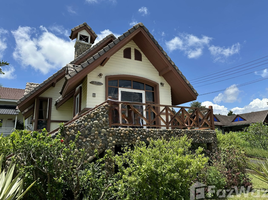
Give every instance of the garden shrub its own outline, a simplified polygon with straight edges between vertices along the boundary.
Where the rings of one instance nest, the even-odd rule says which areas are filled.
[[[222,133],[221,131],[216,130],[217,142],[218,147],[221,148],[227,148],[232,146],[233,147],[242,148],[249,145],[249,143],[244,139],[236,132],[231,132],[223,134]]]
[[[177,199],[189,199],[189,189],[197,175],[204,167],[208,160],[202,153],[202,148],[198,148],[194,154],[190,153],[191,142],[186,136],[179,138],[171,138],[169,142],[163,139],[151,140],[150,141],[148,146],[143,142],[138,143],[133,149],[129,148],[125,148],[125,153],[122,154],[115,157],[116,163],[118,166],[120,179],[117,183],[118,191],[118,195],[120,199]]]

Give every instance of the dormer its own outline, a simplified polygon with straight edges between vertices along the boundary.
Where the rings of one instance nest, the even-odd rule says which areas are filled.
[[[77,26],[71,30],[70,40],[71,39],[76,39],[76,42],[74,47],[75,49],[75,53],[74,58],[76,58],[82,54],[85,51],[91,47],[97,37],[97,36],[90,26],[87,25],[87,23],[84,23],[78,26]]]

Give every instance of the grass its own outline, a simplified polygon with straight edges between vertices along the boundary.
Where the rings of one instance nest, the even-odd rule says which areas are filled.
[[[244,150],[246,155],[249,157],[260,158],[264,158],[268,157],[268,151],[263,149],[248,147],[243,147],[243,151]]]

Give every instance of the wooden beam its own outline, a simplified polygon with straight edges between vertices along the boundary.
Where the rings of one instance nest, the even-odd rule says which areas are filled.
[[[171,69],[168,65],[168,67],[166,67],[158,73],[160,74],[158,75],[162,76],[171,71]]]
[[[111,57],[106,57],[102,62],[100,65],[103,66],[105,65],[110,58]]]

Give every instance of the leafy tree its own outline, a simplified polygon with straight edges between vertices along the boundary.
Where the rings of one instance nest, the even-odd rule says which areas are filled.
[[[187,112],[191,113],[194,112],[194,109],[191,109],[194,108],[205,108],[205,106],[203,106],[202,107],[201,102],[195,101],[191,103],[190,106],[191,108],[187,110],[189,111]]]
[[[234,111],[230,110],[227,115],[229,116],[234,115],[236,114],[232,112]]]
[[[185,136],[180,138],[171,138],[169,142],[163,139],[154,140],[150,140],[148,146],[143,142],[138,143],[133,150],[130,148],[125,148],[125,153],[115,157],[116,163],[118,165],[119,173],[121,179],[117,182],[119,199],[130,199],[128,200],[137,199],[143,200],[152,199],[189,199],[189,189],[195,179],[208,160],[202,153],[203,148],[198,148],[195,153],[191,153],[190,149],[191,145],[191,141]]]
[[[3,72],[1,67],[4,66],[9,65],[9,63],[4,61],[0,61],[0,74],[4,74],[4,72]]]

